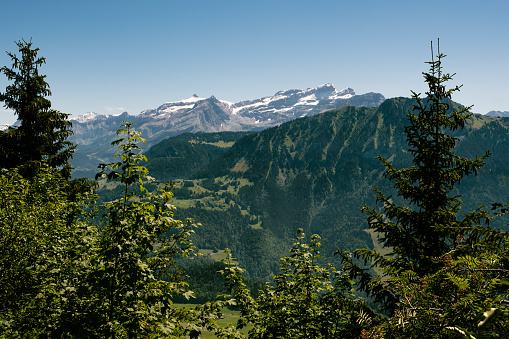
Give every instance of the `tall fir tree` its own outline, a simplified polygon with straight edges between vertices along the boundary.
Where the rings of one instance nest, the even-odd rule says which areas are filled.
[[[369,227],[378,234],[383,246],[391,249],[390,255],[383,255],[374,250],[362,249],[356,251],[356,256],[378,268],[383,273],[375,278],[365,270],[357,267],[352,274],[360,277],[360,286],[393,309],[398,299],[387,287],[386,280],[408,269],[422,277],[436,272],[443,267],[443,261],[437,259],[454,249],[461,239],[465,239],[473,226],[489,220],[487,213],[483,209],[459,216],[462,204],[461,197],[454,190],[464,177],[472,174],[476,175],[490,153],[474,159],[463,158],[455,154],[455,147],[459,139],[450,135],[452,132],[462,128],[471,115],[469,107],[454,109],[451,98],[453,93],[460,90],[461,85],[447,89],[445,83],[453,78],[454,74],[444,73],[442,69],[442,59],[446,56],[438,52],[436,58],[429,62],[430,68],[429,72],[422,72],[428,88],[425,99],[412,90],[412,96],[415,101],[413,109],[408,115],[408,124],[405,129],[409,147],[408,151],[412,156],[412,164],[409,168],[397,169],[388,161],[379,156],[378,158],[386,169],[384,175],[393,182],[398,197],[394,199],[376,188],[377,201],[382,207],[376,208],[363,207],[363,211],[368,214]],[[350,258],[343,258],[347,263]]]
[[[51,108],[51,102],[47,98],[51,93],[49,85],[45,80],[46,76],[39,73],[39,68],[47,61],[42,57],[38,57],[39,48],[32,48],[32,42],[22,40],[16,43],[21,54],[19,57],[14,54],[7,52],[13,63],[11,68],[4,66],[0,70],[12,84],[7,86],[5,92],[0,93],[0,101],[4,101],[4,107],[13,110],[17,116],[20,123],[19,127],[12,127],[0,133],[0,168],[12,168],[22,165],[27,165],[23,173],[28,176],[32,176],[35,170],[40,167],[40,161],[46,161],[52,167],[59,168],[64,177],[69,178],[71,169],[69,159],[72,155],[76,146],[67,139],[72,135],[72,124],[68,119],[69,114],[63,113]]]
[[[408,152],[413,156],[410,168],[396,169],[388,160],[378,157],[386,169],[385,176],[393,182],[399,196],[407,203],[400,205],[376,188],[377,201],[383,204],[382,211],[372,208],[362,208],[367,213],[370,228],[380,234],[383,245],[392,248],[394,256],[385,260],[384,265],[391,268],[409,268],[422,275],[436,271],[438,267],[434,259],[448,252],[455,247],[457,238],[467,231],[466,227],[486,216],[480,211],[475,219],[458,217],[462,204],[461,197],[453,191],[465,176],[476,174],[490,153],[474,159],[463,158],[455,154],[455,146],[459,140],[450,133],[464,127],[465,123],[471,116],[470,107],[464,107],[457,110],[452,108],[451,96],[454,92],[459,91],[461,86],[447,89],[445,85],[455,75],[442,72],[442,60],[446,55],[438,53],[436,60],[432,59],[429,73],[422,73],[429,88],[424,99],[419,94],[412,91],[412,96],[416,103],[412,111],[407,115],[409,123],[405,130],[409,147]]]

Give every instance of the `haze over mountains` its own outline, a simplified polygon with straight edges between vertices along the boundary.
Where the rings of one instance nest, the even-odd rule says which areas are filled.
[[[509,111],[491,111],[487,113],[486,116],[497,117],[509,117]]]

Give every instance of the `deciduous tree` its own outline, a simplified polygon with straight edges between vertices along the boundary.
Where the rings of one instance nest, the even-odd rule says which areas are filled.
[[[76,287],[88,268],[88,249],[92,247],[88,225],[78,220],[85,202],[82,198],[72,202],[67,199],[67,180],[55,169],[43,164],[31,181],[20,175],[18,169],[11,169],[0,175],[0,338],[28,338],[47,337],[51,334],[62,333],[63,329],[80,312]]]
[[[332,264],[322,265],[318,262],[321,257],[320,250],[321,245],[319,236],[312,234],[310,243],[306,243],[304,233],[299,229],[297,239],[290,251],[290,255],[284,257],[279,261],[281,273],[275,276],[273,284],[268,283],[257,299],[253,298],[243,282],[242,271],[230,259],[224,272],[233,298],[229,302],[241,309],[242,316],[237,325],[238,329],[249,324],[253,327],[249,332],[249,338],[351,338],[358,337],[363,329],[375,324],[379,318],[353,295],[352,282],[346,273],[340,270],[336,270]]]
[[[175,335],[185,335],[189,330],[182,326],[181,321],[185,321],[183,313],[177,308],[172,308],[172,298],[178,295],[192,296],[188,286],[174,260],[175,255],[190,255],[193,247],[190,238],[195,226],[191,219],[179,220],[173,218],[173,207],[170,203],[173,194],[167,186],[155,192],[148,192],[144,185],[150,179],[146,168],[139,163],[147,158],[141,154],[137,143],[142,142],[141,133],[133,129],[133,124],[125,122],[117,132],[122,137],[112,143],[119,146],[121,152],[114,157],[121,158],[116,162],[100,165],[102,170],[96,178],[106,178],[123,186],[122,197],[99,207],[98,233],[96,247],[90,261],[91,269],[89,279],[86,313],[83,319],[84,330],[104,338]]]

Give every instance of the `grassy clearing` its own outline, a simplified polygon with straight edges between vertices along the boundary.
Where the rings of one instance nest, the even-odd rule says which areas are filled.
[[[118,182],[114,181],[109,181],[106,179],[97,179],[98,189],[103,189],[112,190],[116,188],[117,186],[122,185]]]
[[[189,143],[194,144],[205,144],[215,146],[221,148],[230,148],[236,142],[232,141],[227,142],[220,140],[222,141],[212,142],[208,142],[196,140],[192,139],[194,140],[190,140]]]
[[[241,158],[231,170],[233,172],[246,172],[249,168],[249,166],[246,161],[245,158]]]
[[[218,319],[216,320],[218,325],[224,327],[228,326],[229,323],[235,326],[237,322],[240,317],[240,311],[231,310],[223,306],[222,311],[224,318]],[[206,330],[203,330],[199,338],[210,339],[214,339],[218,337],[213,333]],[[184,308],[188,307],[191,308],[197,305],[193,304],[175,304],[172,306],[180,308],[182,307]],[[248,327],[241,330],[241,333],[247,337],[248,332],[251,327]]]
[[[208,256],[215,261],[221,261],[227,258],[227,256],[224,250],[220,251],[214,253],[214,251],[209,249],[200,249],[199,248],[198,253],[200,253],[204,256]]]
[[[392,248],[390,247],[385,247],[382,245],[384,244],[379,241],[379,233],[378,233],[371,229],[366,229],[365,231],[370,235],[374,245],[374,250],[385,256],[386,255],[390,254],[392,252]],[[379,268],[375,265],[374,269],[377,274],[382,273]]]
[[[261,221],[255,224],[251,224],[251,226],[250,224],[251,228],[256,229],[263,229],[261,225],[262,224]]]
[[[179,209],[185,209],[190,207],[194,207],[196,204],[196,200],[184,199],[172,199],[171,202],[172,205]]]
[[[380,242],[378,238],[380,234],[376,232],[372,229],[367,229],[365,230],[371,237],[374,245],[374,249],[383,255],[387,255],[392,252],[392,248],[383,246],[383,243]]]

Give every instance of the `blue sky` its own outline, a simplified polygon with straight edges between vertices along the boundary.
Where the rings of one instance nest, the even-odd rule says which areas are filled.
[[[281,0],[263,1],[220,0],[158,1],[104,0],[72,1],[8,0],[2,7],[0,26],[0,65],[10,65],[11,61],[3,51],[18,52],[14,41],[31,38],[47,61],[41,70],[51,87],[53,108],[76,116],[91,111],[104,114],[127,112],[134,115],[147,108],[154,108],[165,102],[184,99],[196,94],[202,97],[215,96],[223,100],[234,102],[271,95],[282,89],[314,87],[326,83],[332,83],[339,89],[351,86],[357,93],[378,92],[387,97],[410,96],[410,89],[421,93],[426,90],[421,73],[428,70],[425,62],[430,60],[430,41],[440,38],[441,51],[448,55],[444,60],[444,71],[457,74],[450,85],[464,84],[463,88],[453,99],[465,105],[474,105],[473,112],[485,113],[491,110],[509,110],[509,20],[509,6],[507,1],[434,1],[369,1]],[[15,122],[15,115],[0,106],[0,125]],[[7,82],[3,74],[0,78],[0,91],[4,91]]]

